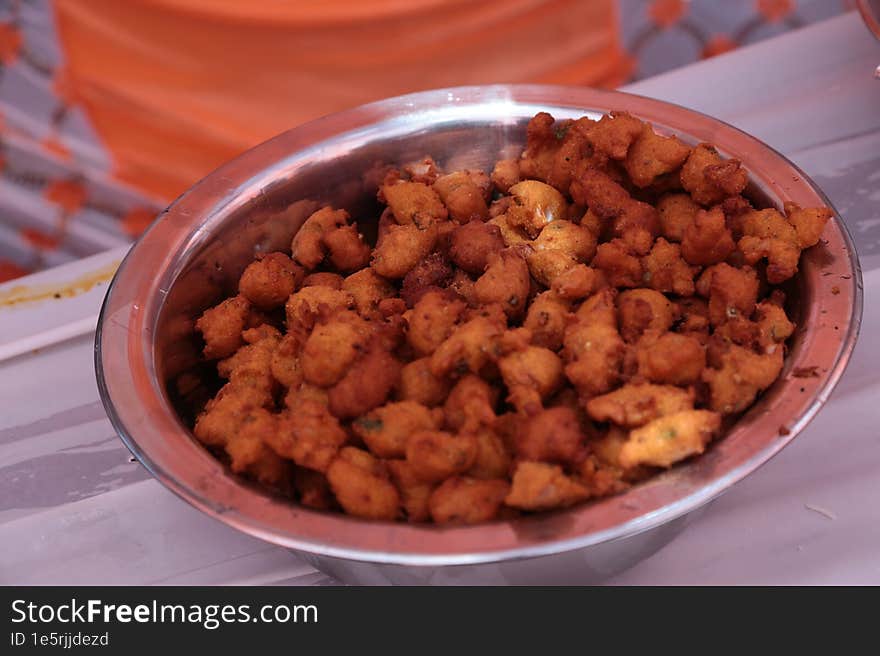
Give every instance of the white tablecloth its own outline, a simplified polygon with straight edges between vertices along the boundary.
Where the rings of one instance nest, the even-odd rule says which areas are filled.
[[[880,49],[854,12],[803,30],[633,85],[631,91],[676,102],[719,117],[759,137],[793,159],[826,191],[854,234],[865,272],[865,311],[863,334],[851,363],[830,404],[789,448],[716,502],[679,537],[662,550],[610,582],[629,584],[787,584],[880,583],[880,348],[872,342],[880,326],[880,83],[871,76],[880,59]],[[132,460],[110,426],[98,397],[93,370],[93,336],[87,335],[0,364],[0,584],[312,584],[332,582],[287,551],[246,536],[204,516],[168,492]],[[18,329],[8,314],[0,315],[0,342]],[[102,292],[92,292],[94,305]]]

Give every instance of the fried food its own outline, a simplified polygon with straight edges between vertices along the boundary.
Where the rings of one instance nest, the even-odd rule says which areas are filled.
[[[625,168],[632,182],[638,187],[646,187],[650,185],[660,176],[678,170],[689,156],[691,149],[675,137],[666,137],[656,134],[649,124],[643,123],[639,134],[627,150],[625,161]]]
[[[293,238],[291,248],[293,260],[308,270],[316,269],[327,257],[332,265],[341,271],[353,271],[365,266],[370,257],[370,248],[354,224],[349,224],[350,217],[346,211],[325,207],[312,214]]]
[[[648,465],[660,467],[667,467],[691,455],[702,453],[708,443],[720,429],[721,417],[719,413],[706,410],[687,410],[660,417],[639,428],[632,430],[628,439],[622,446],[619,456],[619,460],[622,466]]]
[[[549,349],[553,351],[558,351],[562,344],[566,326],[570,317],[571,305],[566,299],[561,298],[552,291],[545,291],[535,297],[529,307],[523,325],[532,333],[532,343]]]
[[[439,196],[448,211],[449,218],[458,223],[464,224],[473,220],[486,221],[489,213],[487,201],[490,184],[489,178],[484,171],[458,171],[438,178],[433,185],[433,189]]]
[[[740,194],[745,188],[748,180],[746,172],[737,159],[723,160],[712,145],[703,143],[693,149],[681,169],[680,177],[682,186],[690,194],[694,201],[704,206],[710,206],[721,202],[727,198]]]
[[[556,188],[542,182],[534,180],[525,180],[509,187],[511,202],[506,214],[508,224],[513,228],[520,230],[531,238],[535,238],[551,222],[565,218],[567,205],[563,196]]]
[[[421,356],[431,355],[450,335],[458,323],[466,307],[465,303],[454,295],[441,291],[431,291],[424,295],[411,311],[405,315],[408,327],[407,332],[407,341],[415,353]]]
[[[501,252],[506,247],[500,228],[496,225],[479,221],[472,221],[456,228],[452,233],[449,253],[452,261],[461,269],[468,273],[479,275],[483,273],[488,265],[490,257]]]
[[[831,213],[827,208],[819,208],[804,210],[792,203],[787,203],[785,209],[787,216],[783,215],[775,209],[753,210],[745,214],[741,221],[742,237],[737,245],[747,263],[754,265],[766,257],[767,263],[766,275],[769,283],[776,284],[783,282],[796,274],[802,250],[816,244]]]
[[[391,520],[396,518],[400,510],[400,496],[397,489],[391,481],[387,471],[383,464],[368,452],[352,447],[345,447],[333,461],[327,471],[327,479],[336,498],[346,513],[370,519]]]
[[[505,313],[511,318],[516,318],[524,314],[531,286],[528,266],[520,253],[512,249],[507,249],[496,254],[489,256],[485,272],[475,283],[474,289],[476,300],[484,305],[499,304],[503,307]]]
[[[407,443],[405,457],[417,479],[427,483],[438,483],[450,477],[467,471],[475,462],[478,450],[477,440],[470,434],[462,434],[456,435],[445,431],[427,430],[412,434]]]
[[[615,112],[600,119],[557,120],[542,112],[529,121],[523,155],[497,162],[492,170],[448,170],[429,157],[383,171],[376,198],[386,206],[378,218],[377,242],[371,249],[346,211],[323,206],[306,220],[286,251],[260,254],[243,271],[231,296],[201,313],[194,324],[203,341],[203,360],[217,371],[209,380],[189,371],[177,378],[180,394],[193,403],[193,435],[233,471],[311,508],[377,520],[466,525],[566,507],[622,491],[687,458],[699,455],[782,374],[788,340],[796,330],[780,285],[796,276],[803,251],[818,244],[831,212],[828,208],[766,207],[750,196],[747,172],[738,160],[724,158],[709,144],[688,145],[627,113]]]
[[[685,390],[671,385],[639,384],[630,383],[602,396],[594,397],[586,402],[586,410],[591,418],[600,422],[612,422],[620,427],[633,428],[643,425],[659,417],[694,408],[694,390]]]
[[[684,260],[692,265],[706,266],[722,262],[731,254],[736,247],[733,241],[732,236],[726,225],[725,216],[721,208],[717,206],[708,211],[698,210],[695,214],[692,222],[685,228],[681,244],[681,253]]]
[[[400,291],[400,297],[409,309],[414,306],[428,293],[432,291],[440,291],[449,286],[452,281],[453,271],[451,264],[441,252],[434,252],[423,259],[405,275]]]
[[[452,383],[444,377],[437,378],[431,371],[430,364],[430,358],[426,357],[408,363],[401,368],[398,396],[401,400],[408,400],[416,402],[428,407],[432,407],[442,404],[448,396]]]
[[[673,293],[680,296],[692,296],[695,290],[692,267],[681,257],[681,248],[678,244],[669,242],[661,236],[655,242],[649,254],[642,259],[643,275],[643,280],[650,288],[663,293]]]
[[[352,431],[362,439],[372,453],[383,458],[405,458],[407,443],[410,435],[421,430],[432,430],[438,428],[442,418],[442,412],[436,413],[413,401],[401,401],[386,404],[357,419],[352,422]]]
[[[239,293],[260,310],[270,310],[283,305],[291,294],[300,286],[305,276],[303,268],[296,264],[284,253],[277,252],[264,255],[246,267],[239,281]]]
[[[662,196],[655,205],[659,215],[662,236],[671,242],[682,242],[685,230],[693,221],[697,211],[701,209],[699,204],[693,200],[688,193],[673,193]]]
[[[498,479],[485,480],[467,477],[450,477],[434,490],[429,499],[429,510],[433,521],[439,524],[475,524],[491,520],[497,516],[511,486],[507,481]]]
[[[517,456],[524,460],[560,463],[573,463],[585,445],[586,437],[577,413],[569,407],[559,406],[546,409],[528,418],[517,437],[516,448]]]
[[[242,332],[254,318],[254,313],[248,300],[242,296],[235,296],[224,301],[218,305],[205,311],[196,323],[196,328],[201,334],[204,340],[203,354],[206,359],[213,360],[228,357],[244,344]]]
[[[393,284],[380,276],[371,268],[364,268],[346,277],[342,282],[341,289],[350,295],[359,314],[366,319],[374,317],[379,310],[379,304],[382,300],[396,297],[397,291]]]
[[[629,343],[635,342],[646,330],[650,329],[662,332],[667,330],[672,325],[674,318],[674,305],[662,293],[649,289],[642,288],[622,291],[617,297],[618,319],[620,333],[624,340]]]
[[[531,511],[546,510],[570,506],[586,499],[590,496],[589,490],[582,484],[565,474],[561,466],[540,462],[522,461],[517,466],[513,474],[510,491],[505,499],[505,504],[514,508]]]

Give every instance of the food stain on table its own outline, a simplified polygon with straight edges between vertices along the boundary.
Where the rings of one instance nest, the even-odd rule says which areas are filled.
[[[18,285],[0,293],[0,308],[7,307],[53,299],[71,298],[90,291],[94,287],[110,281],[118,268],[120,261],[115,261],[96,270],[88,272],[72,280],[53,284],[35,285]]]

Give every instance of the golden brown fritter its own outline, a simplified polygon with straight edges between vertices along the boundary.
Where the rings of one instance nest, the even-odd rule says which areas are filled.
[[[378,339],[374,339],[368,347],[365,353],[349,367],[345,375],[328,392],[329,408],[333,415],[342,419],[349,419],[366,413],[384,403],[399,380],[401,365],[399,361]]]
[[[612,112],[604,116],[597,122],[591,125],[587,133],[589,141],[595,150],[613,159],[622,160],[626,158],[630,147],[642,133],[645,123],[625,112]]]
[[[405,303],[407,307],[413,307],[428,293],[434,291],[440,291],[448,287],[452,283],[454,271],[451,262],[440,252],[433,252],[423,259],[405,275],[400,291],[400,297]]]
[[[657,177],[678,170],[689,156],[691,149],[675,137],[666,137],[656,134],[650,124],[644,123],[638,136],[632,143],[627,151],[625,162],[625,168],[632,182],[638,187],[646,187],[652,184]]]
[[[371,265],[377,274],[386,278],[395,279],[402,278],[422,260],[431,253],[437,241],[438,235],[438,229],[436,223],[432,223],[423,228],[414,223],[400,225],[391,225],[384,234],[380,234],[378,242],[372,256]]]
[[[670,385],[638,384],[629,383],[611,392],[588,400],[586,404],[587,413],[593,419],[600,422],[612,422],[620,427],[631,428],[643,425],[659,417],[693,408],[695,393]]]
[[[242,336],[246,344],[227,359],[218,362],[217,371],[220,376],[226,379],[238,389],[246,389],[265,406],[271,405],[276,387],[274,378],[271,372],[271,366],[274,352],[280,342],[280,333],[272,327],[265,325],[243,331]]]
[[[528,266],[520,253],[512,249],[507,249],[489,257],[487,267],[482,276],[476,281],[474,289],[476,300],[485,305],[500,303],[508,317],[515,318],[524,315],[531,284]]]
[[[345,211],[325,207],[312,214],[306,221],[294,237],[291,246],[292,256],[294,260],[308,270],[312,270],[318,267],[328,255],[331,263],[341,271],[352,271],[367,265],[370,253],[370,248],[358,231],[355,225],[349,225],[350,215]]]
[[[252,314],[251,304],[242,296],[235,296],[224,301],[218,305],[205,311],[196,322],[196,329],[201,333],[205,343],[203,351],[204,357],[209,360],[225,358],[233,354],[237,349],[243,345],[241,334],[248,324]]]
[[[775,347],[784,343],[794,332],[796,326],[788,318],[782,306],[769,301],[758,303],[754,314],[758,330],[758,344],[768,353],[772,353]]]
[[[433,189],[439,196],[441,200],[448,210],[449,219],[461,224],[475,220],[484,221],[488,219],[487,192],[489,188],[489,179],[484,172],[458,171],[438,178],[433,185]]]
[[[300,358],[303,340],[301,335],[289,332],[280,339],[272,355],[270,366],[271,374],[278,383],[288,388],[298,388],[303,381],[303,376]]]
[[[471,433],[477,444],[477,450],[475,460],[467,472],[468,476],[480,479],[506,479],[512,462],[512,455],[503,439],[492,429],[484,427]]]
[[[429,500],[436,485],[421,480],[416,476],[410,464],[405,460],[387,460],[385,464],[399,493],[401,506],[407,520],[411,522],[424,522],[430,520]]]
[[[442,404],[447,398],[452,384],[445,378],[439,378],[433,375],[430,366],[430,358],[426,357],[408,363],[401,368],[398,396],[401,400],[407,400],[416,402],[426,406],[431,407]]]
[[[344,447],[327,469],[327,478],[335,496],[346,513],[370,519],[395,520],[400,512],[400,495],[391,481],[387,470],[383,464],[368,452],[352,447]]]
[[[562,361],[556,353],[549,349],[528,344],[531,336],[527,329],[517,329],[525,332],[515,345],[511,345],[510,351],[498,360],[498,367],[505,385],[509,392],[507,400],[517,411],[527,415],[534,414],[540,411],[544,400],[551,396],[560,388],[564,381]],[[501,337],[502,342],[510,333]]]
[[[420,229],[424,229],[438,221],[446,220],[449,214],[440,197],[434,189],[420,182],[411,182],[399,181],[395,183],[383,185],[381,192],[398,225],[414,225]]]
[[[303,268],[294,263],[286,254],[279,252],[264,255],[246,267],[239,281],[239,293],[256,307],[263,310],[269,310],[282,306],[302,282],[305,274]]]
[[[315,269],[324,259],[326,252],[326,248],[324,244],[324,235],[348,223],[349,214],[343,210],[335,210],[329,207],[324,207],[312,214],[297,232],[292,241],[291,248],[293,259],[308,270]]]
[[[792,202],[788,202],[783,207],[788,221],[794,226],[798,240],[798,246],[803,250],[816,245],[819,241],[827,221],[833,216],[833,212],[828,208],[809,208],[805,209]]]
[[[697,211],[701,209],[699,204],[692,199],[688,193],[673,193],[662,196],[656,204],[660,222],[662,236],[671,242],[681,242],[684,237],[685,230],[693,221]]]
[[[288,410],[280,414],[276,431],[265,436],[266,442],[279,456],[293,460],[299,466],[325,473],[338,451],[348,440],[348,436],[335,417],[330,414],[326,404],[305,394],[292,396],[288,401]]]
[[[509,190],[511,202],[505,215],[508,224],[513,228],[520,230],[531,238],[535,237],[548,225],[554,221],[566,218],[567,207],[564,197],[556,188],[536,180],[526,180],[513,185]]]
[[[739,241],[738,246],[748,264],[754,265],[762,259],[767,259],[766,275],[769,283],[777,284],[789,279],[797,273],[801,251],[816,244],[827,220],[831,217],[831,211],[826,208],[804,210],[790,202],[786,207],[787,217],[774,209],[754,210],[745,213],[741,220],[742,237]]]
[[[592,266],[603,273],[609,285],[613,287],[640,287],[644,281],[644,275],[642,263],[639,259],[621,239],[614,239],[598,245],[596,255],[592,262]]]
[[[635,342],[646,330],[651,329],[662,332],[668,329],[674,321],[674,306],[662,293],[649,289],[642,288],[622,291],[617,297],[618,319],[620,334],[626,342]]]
[[[496,225],[479,221],[472,221],[456,228],[452,233],[449,254],[452,261],[461,269],[468,273],[480,275],[484,272],[488,264],[490,257],[499,253],[506,247],[500,228]]]
[[[618,458],[625,468],[641,464],[662,467],[667,467],[691,455],[702,453],[708,443],[720,429],[721,418],[718,413],[705,410],[688,410],[660,417],[639,428],[632,430],[628,440],[623,444]]]
[[[560,406],[542,410],[525,420],[522,428],[517,436],[516,455],[523,460],[549,462],[564,464],[574,462],[584,449],[586,437],[581,427],[577,413],[569,407]]]
[[[710,407],[717,412],[728,414],[741,412],[753,403],[758,393],[771,385],[780,374],[783,364],[782,348],[778,348],[769,353],[757,354],[751,350],[732,343],[713,366],[702,371],[703,380],[710,386]]]
[[[513,474],[510,491],[505,500],[506,505],[516,508],[533,511],[567,507],[589,498],[589,491],[584,485],[565,475],[561,467],[543,462],[520,461]]]
[[[653,330],[647,332],[638,342],[635,347],[639,375],[650,382],[677,385],[689,385],[698,382],[706,362],[705,350],[698,338],[673,332],[661,333]]]
[[[737,159],[723,160],[711,145],[703,143],[693,149],[681,170],[681,184],[690,194],[694,201],[704,206],[714,205],[729,197],[738,195],[744,190],[748,181],[746,172]]]
[[[338,270],[344,272],[355,271],[365,266],[370,260],[371,248],[365,241],[355,225],[345,225],[324,235],[323,242],[328,252],[330,263]]]
[[[468,372],[479,373],[490,360],[497,340],[505,326],[498,321],[487,317],[478,316],[455,328],[447,339],[438,346],[431,356],[431,371],[436,376],[441,377],[453,374],[461,375]]]
[[[567,301],[577,301],[585,298],[604,286],[605,278],[603,274],[592,268],[582,264],[576,264],[555,276],[551,283],[551,291],[558,297]]]
[[[411,435],[407,443],[406,460],[416,478],[427,483],[438,483],[450,477],[467,471],[475,462],[478,449],[477,441],[472,435],[465,433],[457,435],[443,431],[431,430],[424,430]]]
[[[359,314],[365,318],[372,318],[377,314],[380,302],[384,299],[396,297],[397,290],[389,281],[376,274],[372,268],[365,268],[346,277],[342,284],[342,290],[350,294],[354,301],[355,306]]]
[[[598,293],[586,301],[575,315],[575,321],[568,326],[564,336],[562,353],[566,364],[564,371],[566,376],[580,394],[587,398],[610,391],[619,382],[625,351],[625,344],[618,331],[612,291],[606,289]]]
[[[642,265],[644,270],[643,279],[646,285],[657,291],[665,293],[672,293],[682,296],[690,296],[694,294],[695,288],[692,269],[681,256],[681,249],[678,244],[669,242],[662,237],[657,239],[649,254],[642,259]]]
[[[476,432],[485,427],[492,427],[495,423],[496,417],[494,409],[498,395],[497,391],[484,380],[478,376],[470,374],[462,377],[451,390],[444,405],[446,427],[450,430],[464,432]]]
[[[429,508],[432,519],[439,524],[473,524],[488,521],[496,517],[510,488],[510,484],[505,480],[484,480],[460,476],[447,479],[432,492],[429,502]]]
[[[285,306],[287,331],[301,335],[304,341],[314,325],[320,309],[326,313],[344,309],[351,309],[355,306],[354,297],[346,291],[323,286],[309,286],[301,289],[294,294],[290,296]]]
[[[407,332],[407,341],[417,355],[422,356],[431,355],[452,333],[466,307],[465,303],[448,292],[432,291],[424,295],[411,311],[405,315],[408,327]]]
[[[491,181],[496,191],[503,193],[507,193],[511,187],[521,181],[519,163],[515,160],[510,159],[506,160],[499,160],[495,165],[491,174]]]
[[[536,179],[547,183],[562,191],[567,190],[574,170],[580,161],[591,148],[588,138],[588,133],[594,122],[586,117],[572,121],[568,120],[556,122],[551,115],[541,112],[531,119],[527,127],[527,140],[526,147],[519,162],[519,173],[521,177]],[[503,191],[507,191],[514,183],[512,174],[508,174],[499,181],[508,183]]]
[[[734,243],[730,232],[726,226],[724,213],[721,208],[717,206],[708,211],[698,210],[695,215],[693,221],[685,228],[681,246],[681,253],[684,260],[692,265],[708,266],[724,261],[736,247]]]
[[[533,278],[546,287],[552,287],[556,279],[575,267],[592,259],[595,254],[597,241],[595,235],[587,228],[566,220],[558,220],[546,226],[531,244],[531,251],[527,257],[529,269]]]
[[[412,434],[419,431],[437,429],[442,419],[442,412],[437,413],[413,401],[401,401],[386,404],[357,419],[352,422],[352,429],[356,435],[362,439],[372,453],[381,458],[403,458],[406,454],[407,441]]]
[[[355,312],[343,309],[325,320],[317,322],[305,342],[300,359],[303,375],[306,382],[322,387],[329,387],[337,383],[345,374],[367,345],[372,333],[370,325]]]
[[[532,333],[532,343],[537,346],[541,346],[557,352],[562,344],[565,329],[569,319],[571,308],[571,304],[565,299],[561,298],[552,291],[545,291],[535,297],[529,307],[523,325]]]
[[[712,326],[719,326],[729,319],[737,317],[749,317],[754,309],[757,299],[759,288],[759,283],[757,275],[753,269],[747,267],[738,268],[722,263],[705,270],[700,279],[701,283],[705,280],[708,293],[703,295],[709,297],[709,318]]]

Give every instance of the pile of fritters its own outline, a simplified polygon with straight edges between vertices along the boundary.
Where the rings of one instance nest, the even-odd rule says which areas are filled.
[[[754,208],[744,195],[748,177],[739,160],[722,158],[710,144],[688,145],[625,113],[560,122],[543,112],[529,121],[526,147],[520,159],[499,161],[492,171],[442,171],[430,158],[387,173],[377,195],[386,208],[379,219],[377,244],[371,249],[346,211],[326,207],[312,214],[292,241],[290,252],[262,254],[244,270],[235,296],[206,311],[196,324],[204,340],[204,356],[227,382],[197,416],[195,436],[229,463],[231,469],[292,497],[305,506],[373,519],[470,523],[559,508],[617,492],[703,449],[720,431],[723,416],[742,412],[780,375],[787,340],[795,328],[784,310],[785,295],[775,287],[796,275],[801,251],[816,244],[831,213],[827,208]]]

